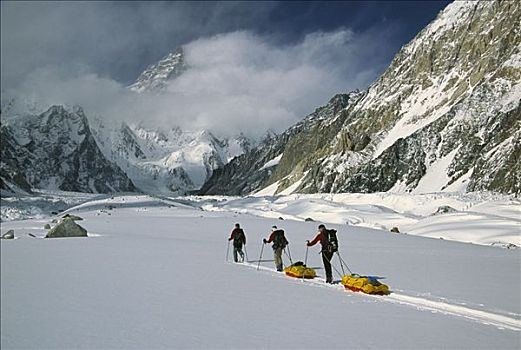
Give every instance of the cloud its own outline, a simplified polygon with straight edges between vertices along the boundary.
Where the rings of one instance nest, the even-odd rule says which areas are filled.
[[[268,129],[282,131],[328,101],[334,94],[364,88],[382,72],[396,49],[396,40],[393,36],[393,28],[387,24],[385,30],[376,26],[357,31],[343,26],[329,31],[317,30],[310,32],[301,31],[312,18],[314,12],[307,11],[298,23],[303,22],[302,28],[293,28],[293,33],[254,29],[269,28],[277,14],[278,28],[287,16],[296,11],[292,4],[281,14],[279,4],[272,2],[17,2],[1,1],[1,70],[2,100],[13,95],[39,102],[42,109],[54,104],[81,105],[87,113],[109,119],[189,129],[206,128],[225,135],[241,132],[257,137]],[[183,75],[169,84],[164,94],[159,95],[134,93],[126,88],[147,66],[178,47],[183,46],[189,68]]]
[[[237,2],[196,2],[84,1],[80,2],[58,1],[1,1],[1,52],[2,86],[13,86],[24,76],[43,66],[66,66],[80,64],[101,75],[107,75],[123,83],[129,83],[149,64],[178,47],[200,37],[250,27],[258,21],[264,21],[276,6],[276,2],[245,3]]]
[[[221,135],[232,135],[241,132],[254,137],[262,135],[269,129],[281,132],[327,101],[335,94],[365,87],[380,73],[386,63],[387,56],[380,54],[386,51],[385,36],[369,32],[357,34],[345,27],[329,32],[312,32],[294,44],[277,44],[268,36],[263,36],[247,31],[238,31],[197,39],[183,46],[189,69],[179,77],[171,81],[163,94],[137,93],[130,91],[122,84],[108,77],[99,75],[85,66],[58,68],[43,67],[35,70],[24,79],[13,94],[20,96],[31,96],[47,105],[52,104],[79,104],[89,113],[112,119],[134,122],[143,122],[151,126],[179,126],[185,129],[209,129]]]

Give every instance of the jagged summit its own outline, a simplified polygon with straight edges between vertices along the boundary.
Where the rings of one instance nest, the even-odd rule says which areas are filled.
[[[166,86],[168,81],[177,77],[183,73],[187,68],[185,63],[183,49],[178,47],[174,52],[170,53],[155,64],[150,65],[137,79],[136,82],[129,86],[129,89],[138,92],[161,92]]]

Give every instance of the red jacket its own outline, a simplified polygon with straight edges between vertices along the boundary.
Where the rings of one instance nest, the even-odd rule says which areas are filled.
[[[270,243],[274,241],[275,237],[277,232],[282,231],[282,236],[284,240],[285,244],[289,244],[289,243],[286,238],[283,230],[282,229],[278,229],[276,230],[271,232],[270,236],[269,236],[268,240],[265,240],[265,243]]]
[[[327,239],[325,235],[322,232],[318,232],[317,236],[311,241],[308,244],[307,242],[307,246],[313,246],[320,241],[320,242],[322,246],[326,243],[327,243]]]
[[[231,233],[229,240],[230,241],[234,239],[235,238],[235,234],[238,234],[244,245],[246,245],[246,238],[244,232],[241,228],[234,228]]]
[[[268,239],[267,241],[266,239],[266,243],[271,243],[275,238],[275,231],[273,231],[270,235]]]

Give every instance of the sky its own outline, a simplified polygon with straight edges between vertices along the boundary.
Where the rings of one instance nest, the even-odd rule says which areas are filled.
[[[11,96],[34,98],[46,104],[79,104],[89,113],[107,118],[183,127],[189,129],[206,128],[224,133],[244,132],[252,135],[271,129],[280,132],[328,101],[335,94],[365,88],[380,75],[401,47],[409,41],[447,5],[449,1],[278,2],[89,2],[1,1],[1,71],[2,97]],[[161,96],[130,94],[127,88],[148,65],[155,63],[178,47],[184,47],[190,69]]]

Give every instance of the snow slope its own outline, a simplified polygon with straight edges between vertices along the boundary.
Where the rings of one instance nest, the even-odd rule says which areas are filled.
[[[2,223],[2,231],[14,228],[20,239],[1,242],[1,348],[10,348],[398,348],[402,349],[451,348],[518,349],[521,344],[521,258],[518,250],[508,250],[405,235],[394,235],[370,228],[327,225],[338,229],[342,255],[352,271],[364,274],[383,276],[393,292],[389,297],[377,297],[344,291],[340,285],[326,286],[320,280],[308,282],[287,277],[272,271],[271,250],[265,246],[260,270],[255,269],[262,245],[261,240],[274,223],[286,229],[294,261],[305,257],[304,241],[314,235],[317,223],[257,217],[247,206],[244,213],[224,210],[217,212],[189,206],[187,201],[132,196],[88,202],[68,211],[83,217],[82,225],[88,229],[90,238],[45,240],[26,236],[30,232],[41,238],[45,233],[42,226],[51,220],[35,219]],[[245,229],[248,239],[247,251],[250,263],[242,265],[226,262],[227,235],[235,222],[240,222]],[[318,246],[309,249],[308,266],[321,267]]]
[[[281,218],[303,221],[308,218],[328,223],[371,228],[389,231],[394,227],[398,227],[401,233],[486,245],[496,245],[504,247],[521,246],[521,201],[514,197],[482,192],[464,194],[458,193],[402,194],[379,193],[371,194],[299,194],[280,196],[271,196],[266,190],[250,197],[188,197],[207,211],[230,211],[242,213],[249,213],[263,217],[274,218]],[[448,207],[449,212],[437,212],[442,208]],[[272,187],[273,193],[276,189],[277,182]]]

